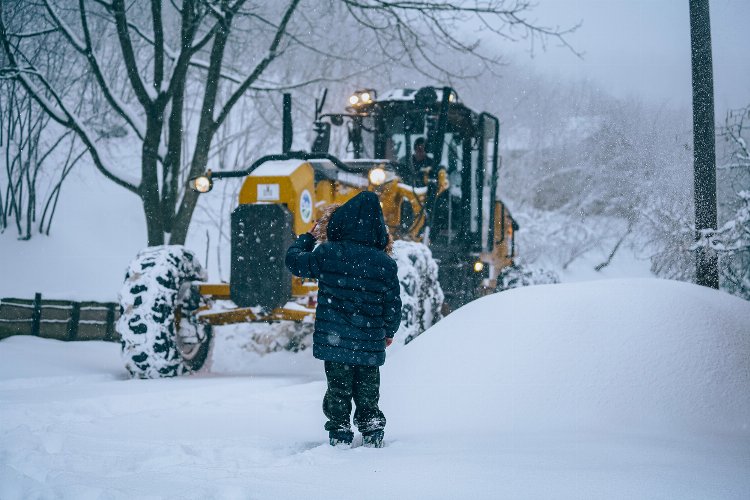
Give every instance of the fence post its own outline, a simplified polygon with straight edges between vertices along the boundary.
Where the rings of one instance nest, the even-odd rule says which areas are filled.
[[[42,293],[36,293],[33,304],[33,309],[31,321],[31,334],[35,336],[40,336],[40,330],[42,299]]]
[[[108,341],[112,341],[114,338],[114,329],[115,307],[114,303],[107,304],[106,327],[106,331],[104,340]]]
[[[78,329],[80,317],[80,302],[73,302],[71,305],[71,313],[68,324],[68,340],[71,341],[76,340]]]

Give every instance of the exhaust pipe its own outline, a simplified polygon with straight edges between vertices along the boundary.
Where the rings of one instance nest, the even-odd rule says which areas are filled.
[[[291,151],[293,136],[293,130],[291,109],[292,103],[291,98],[291,94],[287,93],[283,93],[283,127],[282,148],[282,152],[285,154]]]

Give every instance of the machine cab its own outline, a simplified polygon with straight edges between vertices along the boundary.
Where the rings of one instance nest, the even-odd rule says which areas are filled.
[[[495,194],[497,190],[499,121],[487,112],[477,113],[463,104],[454,90],[448,87],[440,89],[426,87],[421,89],[402,89],[392,90],[379,96],[373,89],[360,90],[350,97],[346,114],[320,115],[319,120],[329,116],[333,125],[343,123],[343,118],[349,118],[347,154],[355,159],[374,158],[388,160],[392,168],[404,182],[418,188],[428,185],[441,168],[445,170],[450,187],[434,200],[434,208],[429,221],[431,245],[464,245],[473,252],[490,251],[495,237]],[[414,152],[417,141],[424,141],[432,170],[427,174],[414,168]]]
[[[492,288],[500,269],[512,264],[515,252],[514,233],[518,227],[502,201],[496,197],[500,159],[498,153],[499,123],[497,118],[486,112],[476,112],[463,104],[454,90],[449,87],[437,88],[425,87],[421,89],[397,89],[378,95],[374,89],[357,90],[350,98],[347,113],[318,115],[316,122],[317,137],[312,151],[327,152],[320,148],[327,145],[331,126],[323,121],[327,117],[332,125],[341,125],[347,120],[348,141],[346,155],[355,159],[374,158],[387,161],[387,165],[401,180],[401,185],[415,192],[424,191],[424,203],[427,215],[417,236],[431,248],[434,257],[440,261],[440,281],[447,293],[446,299],[457,305],[469,301],[469,297],[451,299],[448,294],[460,294],[467,284],[466,279],[482,281],[488,289]],[[426,146],[428,162],[420,161],[415,155],[415,145],[423,142]],[[447,179],[447,189],[437,189],[438,178]]]

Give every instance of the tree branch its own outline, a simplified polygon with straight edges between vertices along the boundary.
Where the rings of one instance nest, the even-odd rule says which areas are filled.
[[[123,55],[126,70],[135,94],[140,103],[147,112],[152,108],[155,95],[151,95],[141,79],[129,33],[128,24],[125,9],[124,0],[113,0],[113,11],[117,33]]]
[[[90,33],[85,6],[85,0],[79,0],[79,6],[84,37],[85,46],[81,52],[86,58],[90,65],[105,98],[113,108],[130,126],[142,141],[145,134],[145,124],[133,113],[127,112],[127,105],[118,98],[111,89],[104,76],[93,49],[92,39]]]
[[[154,81],[153,85],[156,92],[160,92],[164,71],[164,37],[162,19],[162,11],[161,0],[152,0],[151,4],[154,39]]]
[[[287,8],[277,29],[273,39],[269,47],[267,55],[258,64],[251,73],[235,91],[228,100],[215,120],[213,126],[214,130],[220,126],[226,118],[232,108],[244,93],[257,79],[265,70],[268,66],[279,54],[277,51],[280,43],[286,31],[289,22],[298,5],[300,0],[292,0]]]
[[[85,44],[75,35],[70,27],[62,20],[48,0],[44,0],[45,7],[53,22],[72,46],[78,51],[82,53],[85,51]]]
[[[9,34],[7,35],[17,38],[31,38],[48,34],[53,33],[57,31],[54,27],[49,29],[30,32],[25,32]]]
[[[79,118],[69,111],[51,84],[32,67],[17,73],[17,79],[29,94],[51,118],[64,126],[74,130],[88,148],[97,169],[106,177],[122,187],[134,193],[138,192],[137,187],[113,174],[104,164],[89,131]],[[12,67],[18,67],[18,63],[7,37],[7,31],[3,17],[2,9],[0,9],[0,41]],[[34,84],[28,76],[32,71],[54,100],[58,108],[44,96],[42,91]]]

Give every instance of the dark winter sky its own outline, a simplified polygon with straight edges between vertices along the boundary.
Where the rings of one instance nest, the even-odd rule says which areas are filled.
[[[688,0],[537,0],[538,4],[533,10],[532,18],[546,25],[571,26],[582,20],[582,27],[568,38],[576,48],[585,53],[583,60],[566,50],[552,46],[545,51],[536,50],[531,65],[542,72],[590,78],[604,86],[612,93],[621,97],[632,95],[660,103],[665,102],[675,106],[689,106],[691,101],[691,87],[689,13]],[[711,0],[711,17],[717,120],[721,121],[724,110],[750,104],[750,8],[750,0]],[[520,43],[513,46],[512,51],[522,60],[529,60],[528,44]]]

